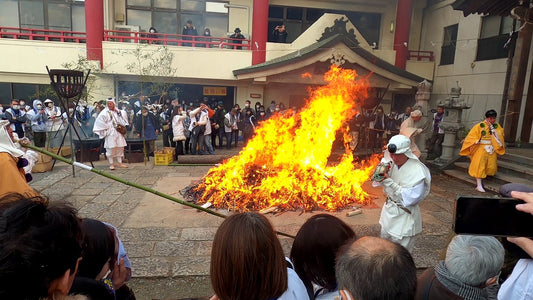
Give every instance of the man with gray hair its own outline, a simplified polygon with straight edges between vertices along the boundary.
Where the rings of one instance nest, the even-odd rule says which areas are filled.
[[[428,269],[419,277],[417,291],[415,299],[489,299],[491,292],[488,287],[496,283],[504,261],[504,249],[502,245],[495,237],[489,236],[457,235],[452,240],[448,246],[445,260],[440,262],[437,266]]]
[[[340,249],[336,261],[336,278],[340,295],[343,300],[348,300],[355,299],[359,300],[376,299],[395,299],[393,300],[413,299],[416,289],[416,267],[412,257],[406,249],[399,244],[377,237],[367,236],[361,238],[354,242],[347,244]]]

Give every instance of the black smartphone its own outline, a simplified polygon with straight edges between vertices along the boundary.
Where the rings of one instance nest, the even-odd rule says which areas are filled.
[[[470,196],[459,196],[456,200],[455,204],[454,219],[454,232],[458,234],[488,235],[495,236],[533,237],[533,215],[520,211],[516,210],[516,205],[525,202],[521,200],[512,198],[493,198]]]

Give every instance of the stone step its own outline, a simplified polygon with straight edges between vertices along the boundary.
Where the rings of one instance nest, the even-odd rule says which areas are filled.
[[[465,182],[473,184],[472,185],[472,191],[476,193],[477,193],[474,188],[476,184],[476,180],[470,176],[469,176],[467,171],[462,170],[458,169],[451,169],[449,170],[443,170],[444,174]],[[491,191],[497,193],[499,193],[499,189],[501,185],[501,183],[494,182],[493,180],[489,179],[483,181],[483,183],[485,190]]]
[[[494,183],[501,185],[507,183],[519,183],[527,185],[532,185],[532,176],[530,175],[531,171],[528,171],[528,173],[522,173],[520,170],[525,167],[515,164],[506,163],[506,166],[498,164],[499,168],[497,173],[493,176],[490,176],[483,180],[485,181],[491,181]],[[464,172],[468,177],[468,172],[469,162],[456,162],[454,164],[457,170]]]
[[[498,160],[501,161],[514,163],[518,164],[522,166],[529,166],[531,169],[533,166],[533,157],[530,157],[522,155],[510,153],[506,153],[505,155],[499,157]]]

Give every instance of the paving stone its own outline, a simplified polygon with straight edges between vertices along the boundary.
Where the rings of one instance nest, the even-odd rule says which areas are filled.
[[[172,276],[183,276],[188,275],[186,276],[197,275],[208,275],[209,273],[210,260],[210,256],[196,256],[190,257],[186,256],[184,257],[180,257],[176,260],[172,269]]]
[[[122,227],[118,229],[119,233],[119,234],[121,241],[126,242],[131,242],[131,243],[135,242],[139,240],[140,235],[139,233],[140,229],[136,228],[124,228]]]
[[[106,192],[101,193],[101,194],[94,197],[91,202],[101,204],[99,205],[105,206],[109,206],[115,202],[121,195],[119,194],[110,194]]]
[[[139,238],[142,240],[159,241],[176,240],[180,238],[182,229],[180,228],[173,228],[169,229],[165,228],[140,228],[139,231]]]
[[[181,238],[184,240],[211,240],[213,239],[216,232],[217,228],[183,228]]]
[[[154,256],[169,256],[173,257],[188,256],[192,256],[196,255],[198,243],[191,241],[186,241],[180,240],[182,241],[165,241],[155,242]]]
[[[213,242],[211,241],[200,241],[196,243],[198,244],[197,249],[196,255],[199,256],[210,256],[211,254],[212,246]]]
[[[120,236],[123,242],[124,247],[127,253],[129,258],[138,257],[149,257],[153,255],[154,250],[155,246],[155,242],[151,241],[138,241],[132,242],[126,241],[122,239],[122,235]],[[120,233],[122,234],[122,230]]]
[[[130,260],[132,264],[132,276],[139,277],[166,277],[172,275],[171,270],[173,270],[175,263],[174,264],[175,259],[166,257],[132,257]]]
[[[93,196],[99,195],[102,191],[102,189],[96,188],[92,187],[94,188],[83,188],[73,189],[72,194],[75,195],[95,195]]]
[[[109,209],[108,207],[103,205],[100,203],[88,203],[79,209],[79,213],[82,217],[86,218],[90,218],[99,219],[99,218],[102,214],[104,212]]]
[[[157,278],[132,278],[128,285],[135,293],[137,299],[167,300],[174,299],[184,299],[193,298],[197,300],[208,300],[214,293],[211,288],[210,280],[209,276],[204,275],[202,276],[180,276]]]

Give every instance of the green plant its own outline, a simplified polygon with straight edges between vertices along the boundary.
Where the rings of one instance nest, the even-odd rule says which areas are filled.
[[[123,54],[131,56],[134,58],[131,62],[126,64],[126,68],[129,72],[137,74],[140,76],[140,88],[144,95],[148,97],[161,94],[168,91],[174,84],[168,79],[175,76],[177,69],[172,67],[174,57],[174,53],[169,50],[167,46],[158,46],[156,50],[152,52],[153,46],[138,44],[136,48],[130,51],[123,52]]]

